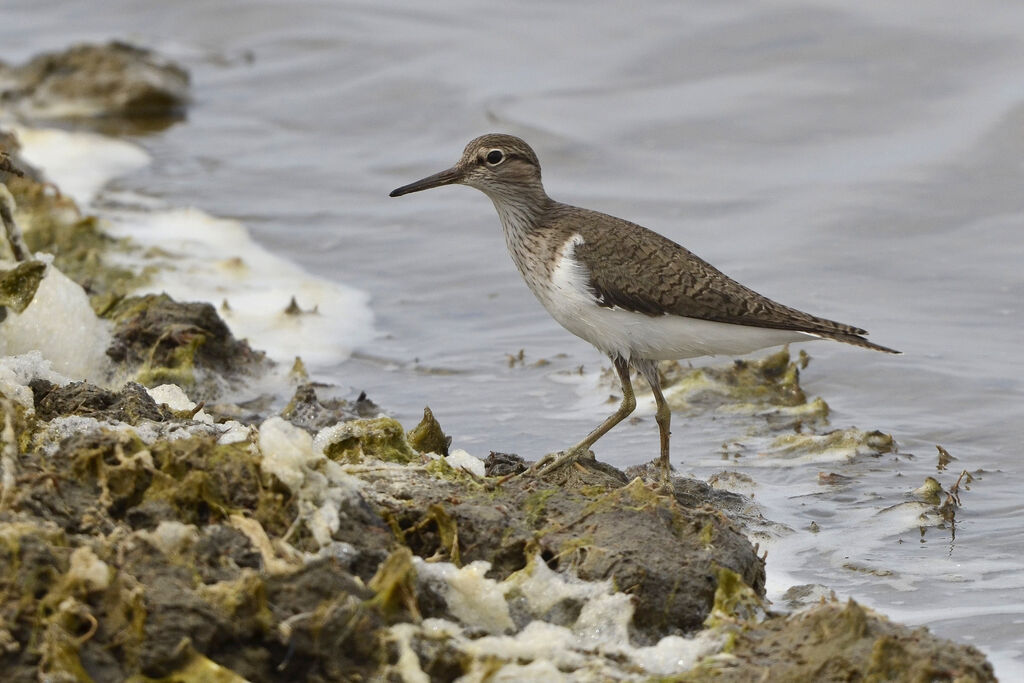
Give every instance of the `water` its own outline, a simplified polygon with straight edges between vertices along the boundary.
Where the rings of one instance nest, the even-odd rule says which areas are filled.
[[[458,446],[484,456],[491,449],[534,457],[579,438],[609,411],[588,378],[603,359],[548,318],[523,285],[506,254],[493,209],[482,194],[460,187],[389,200],[388,190],[452,164],[469,138],[491,130],[520,134],[538,150],[551,196],[643,223],[675,239],[762,293],[805,310],[869,328],[874,340],[907,352],[896,358],[835,344],[806,345],[815,360],[803,376],[806,389],[832,405],[832,423],[893,433],[901,453],[846,464],[781,468],[728,464],[752,475],[767,516],[795,530],[769,543],[769,591],[775,600],[792,583],[821,583],[901,619],[986,650],[1004,680],[1024,676],[1023,477],[1018,463],[1024,435],[1024,310],[1024,137],[1024,6],[1018,4],[846,3],[653,2],[635,5],[624,15],[618,3],[525,3],[492,7],[456,0],[415,7],[395,2],[106,2],[101,9],[65,0],[7,0],[0,12],[0,46],[7,62],[81,39],[134,38],[182,61],[193,74],[195,101],[184,124],[132,139],[147,149],[153,163],[114,183],[114,192],[146,195],[168,207],[193,207],[244,223],[259,243],[316,276],[369,293],[378,337],[358,345],[353,359],[320,367],[322,375],[354,393],[363,390],[409,425],[428,403]],[[964,496],[955,532],[922,527],[909,492],[933,474],[948,488],[962,467],[979,475]],[[725,433],[714,421],[676,419],[673,443],[681,472],[706,477],[721,469],[717,446],[744,434]],[[598,456],[620,465],[649,460],[657,451],[657,430],[649,413],[639,424],[620,426],[601,441]],[[854,477],[845,487],[820,485],[819,468]],[[946,472],[936,471],[935,443],[958,458]],[[522,349],[526,363],[510,366],[508,356]]]

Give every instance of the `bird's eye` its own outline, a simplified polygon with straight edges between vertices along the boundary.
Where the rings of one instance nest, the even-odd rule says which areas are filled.
[[[487,163],[491,165],[496,165],[502,162],[504,158],[503,152],[497,149],[492,149],[494,150],[489,151],[486,157]]]

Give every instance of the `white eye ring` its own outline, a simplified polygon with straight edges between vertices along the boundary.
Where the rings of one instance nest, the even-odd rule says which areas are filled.
[[[489,165],[494,166],[498,165],[505,160],[505,156],[501,149],[492,149],[485,155],[485,160]]]

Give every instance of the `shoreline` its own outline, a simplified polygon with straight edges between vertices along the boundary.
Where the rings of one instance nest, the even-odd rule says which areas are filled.
[[[437,421],[426,418],[410,435],[371,404],[320,396],[296,367],[293,400],[279,415],[267,405],[215,404],[226,388],[267,374],[256,350],[243,351],[213,308],[172,302],[175,315],[149,322],[149,309],[127,292],[93,290],[93,308],[114,316],[114,330],[143,345],[125,351],[118,386],[102,387],[62,382],[40,363],[25,362],[5,376],[4,526],[9,562],[18,557],[20,569],[56,566],[31,604],[60,608],[36,622],[20,607],[21,629],[6,629],[26,678],[30,668],[25,631],[44,642],[38,670],[78,677],[89,670],[150,677],[189,672],[274,680],[273,667],[296,664],[296,651],[315,663],[324,679],[352,674],[483,678],[507,667],[506,675],[558,675],[565,670],[641,681],[657,675],[692,681],[711,673],[732,681],[765,669],[783,676],[841,660],[847,673],[913,672],[922,659],[976,680],[992,680],[991,668],[978,651],[890,623],[870,610],[828,599],[791,616],[772,613],[764,603],[764,563],[742,530],[749,499],[682,478],[671,493],[602,465],[553,474],[553,480],[506,480],[473,471],[472,456],[452,453]],[[677,374],[683,402],[713,397],[706,409],[772,405],[786,429],[815,424],[823,407],[797,394],[801,360],[777,354],[763,361]],[[884,454],[893,442],[871,432],[814,434],[813,429],[779,444],[797,454],[839,446]],[[43,214],[29,223],[81,226],[83,218],[36,186]],[[823,629],[846,634],[839,650],[821,649],[792,658],[794,644]],[[155,385],[169,379],[183,382],[187,397],[164,390],[163,405],[124,377]],[[358,657],[331,662],[336,649],[322,647],[325,635]],[[127,665],[103,657],[119,636]],[[773,659],[763,659],[762,646],[792,636]],[[210,405],[195,413],[197,378]],[[719,386],[743,388],[738,393],[707,391],[716,372]],[[92,221],[88,239],[112,245]],[[92,273],[86,285],[112,281]],[[703,587],[677,590],[684,580]],[[611,638],[599,631],[614,624]]]

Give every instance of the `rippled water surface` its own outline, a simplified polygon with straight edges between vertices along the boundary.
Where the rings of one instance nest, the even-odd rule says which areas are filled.
[[[491,202],[474,190],[456,187],[389,200],[388,190],[452,164],[469,138],[491,130],[518,133],[538,150],[550,195],[625,217],[664,233],[764,294],[803,309],[871,329],[873,339],[907,352],[894,358],[836,344],[806,345],[814,360],[803,376],[805,388],[832,405],[832,424],[891,432],[900,446],[898,455],[781,468],[741,461],[727,465],[750,475],[766,516],[793,529],[769,543],[769,594],[775,600],[792,584],[820,583],[905,620],[986,650],[1006,681],[1024,676],[1024,506],[1021,446],[1024,441],[1024,134],[1024,4],[1010,3],[865,2],[659,2],[636,4],[530,2],[498,7],[469,1],[436,3],[185,0],[170,2],[7,0],[0,9],[0,58],[10,62],[81,39],[133,38],[183,62],[193,74],[195,100],[185,123],[131,139],[149,150],[154,162],[111,188],[157,196],[168,204],[241,219],[261,244],[317,275],[368,292],[380,338],[358,346],[356,358],[324,370],[329,380],[369,395],[410,425],[427,403],[461,447],[484,457],[489,450],[514,451],[531,458],[576,440],[610,411],[592,380],[603,359],[551,321],[525,288],[507,255]],[[704,478],[722,469],[720,443],[744,438],[712,420],[676,418],[673,442],[677,469]],[[962,468],[976,474],[953,530],[922,526],[912,492],[931,474],[948,487]],[[657,429],[650,414],[600,441],[597,456],[622,466],[651,459],[657,451]],[[821,485],[819,470],[852,477],[845,486]],[[936,443],[958,460],[937,471]],[[522,348],[525,363],[508,362]]]

